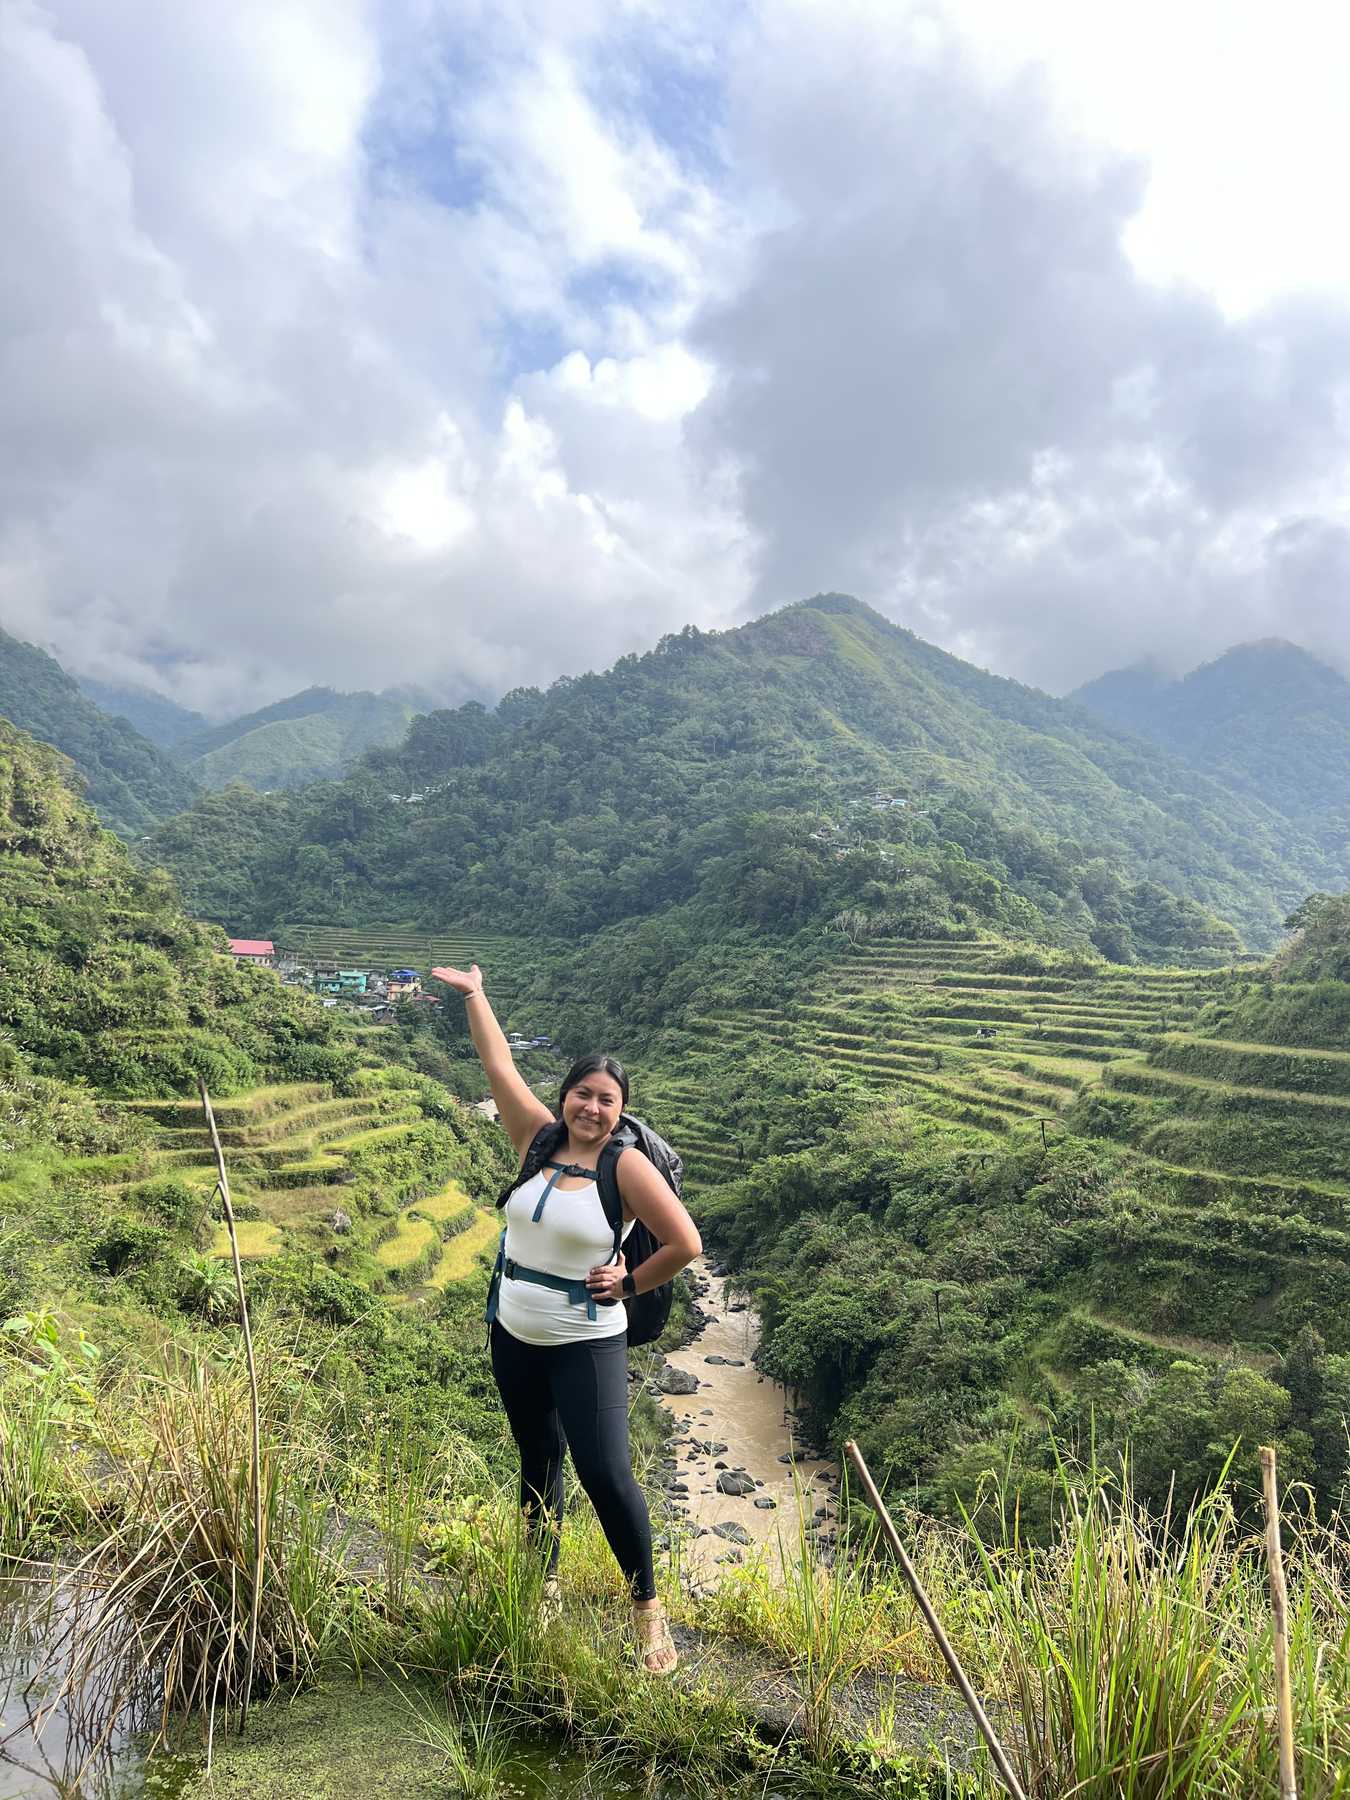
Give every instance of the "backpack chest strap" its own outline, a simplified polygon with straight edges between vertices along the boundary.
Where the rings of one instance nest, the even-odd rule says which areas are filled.
[[[553,1171],[539,1198],[531,1217],[533,1222],[540,1222],[546,1203],[558,1182],[564,1175],[593,1183],[596,1178],[596,1171],[579,1165],[558,1163],[549,1161],[542,1166]]]

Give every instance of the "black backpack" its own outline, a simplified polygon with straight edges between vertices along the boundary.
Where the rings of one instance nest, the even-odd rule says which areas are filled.
[[[624,1255],[631,1274],[662,1246],[641,1220],[635,1220],[625,1239],[623,1232],[623,1205],[617,1178],[618,1157],[624,1148],[638,1148],[663,1176],[678,1199],[681,1194],[683,1174],[682,1158],[666,1141],[635,1116],[623,1112],[618,1127],[602,1150],[596,1172],[600,1200],[614,1235],[613,1261]],[[644,1345],[658,1338],[670,1315],[674,1285],[667,1281],[654,1289],[623,1300],[628,1314],[628,1345]],[[503,1208],[512,1193],[554,1158],[568,1135],[562,1120],[540,1128],[528,1149],[519,1172],[500,1196],[496,1205]]]

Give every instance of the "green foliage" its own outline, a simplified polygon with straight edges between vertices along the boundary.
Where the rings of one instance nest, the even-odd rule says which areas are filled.
[[[1233,1243],[1209,1217],[1170,1252],[1164,1183],[1110,1147],[1071,1137],[1014,1136],[1004,1148],[976,1157],[942,1126],[873,1108],[853,1111],[821,1145],[755,1163],[705,1211],[707,1228],[752,1286],[764,1320],[761,1366],[798,1393],[818,1435],[857,1438],[873,1465],[927,1507],[946,1511],[972,1499],[986,1471],[1011,1463],[1024,1490],[1024,1530],[1049,1530],[1036,1498],[1054,1473],[1051,1428],[1063,1442],[1132,1458],[1138,1492],[1152,1505],[1165,1505],[1173,1477],[1179,1506],[1225,1473],[1244,1495],[1255,1491],[1254,1447],[1274,1440],[1328,1508],[1339,1500],[1350,1472],[1346,1443],[1330,1430],[1344,1361],[1303,1336],[1301,1398],[1281,1383],[1279,1370],[1223,1360],[1223,1348],[1249,1328],[1269,1278],[1252,1238],[1257,1219],[1232,1213]],[[1350,1301],[1350,1238],[1322,1256],[1307,1256],[1308,1223],[1266,1227],[1280,1266],[1280,1319],[1294,1320],[1301,1282],[1305,1318],[1335,1318]],[[1117,1326],[1100,1309],[1154,1322],[1154,1329]],[[1284,1324],[1292,1342],[1303,1322]]]
[[[278,833],[286,829],[290,815],[281,797],[260,794],[243,785],[231,785],[222,792],[202,794],[191,809],[166,822],[147,848],[150,857],[173,871],[179,882],[189,865],[192,872],[190,898],[194,911],[241,935],[250,929],[255,916],[254,874]]]
[[[1336,895],[1317,894],[1304,901],[1286,923],[1296,932],[1294,940],[1275,961],[1271,971],[1280,981],[1313,983],[1328,982],[1350,983],[1350,892]]]
[[[1350,779],[1350,681],[1293,644],[1269,640],[1237,647],[1178,681],[1167,681],[1144,669],[1117,671],[1079,690],[1071,698],[1112,724],[1145,738],[1221,783],[1239,800],[1262,802],[1296,824],[1329,855],[1344,877]]]
[[[0,630],[0,718],[63,752],[75,766],[84,781],[89,800],[107,826],[129,837],[140,837],[162,819],[191,804],[197,787],[156,745],[142,736],[125,718],[109,716],[95,704],[50,656]]]
[[[155,839],[150,853],[172,867],[196,908],[230,920],[440,918],[450,893],[462,921],[565,938],[690,907],[705,942],[736,927],[785,934],[844,915],[886,920],[888,931],[937,936],[984,924],[1118,957],[1212,958],[1233,951],[1238,940],[1216,911],[1269,940],[1299,888],[1321,877],[1325,861],[1289,838],[1275,815],[1225,796],[1203,778],[1086,726],[1083,713],[948,658],[854,602],[826,595],[724,634],[684,633],[609,670],[506,696],[493,716],[473,706],[421,720],[403,750],[380,750],[346,781],[295,795],[248,827],[265,832],[242,894],[222,894],[217,859],[218,815],[206,801]]]
[[[103,1092],[147,1096],[191,1089],[200,1075],[221,1095],[268,1078],[342,1080],[359,1059],[339,1024],[308,996],[281,988],[270,972],[234,965],[217,931],[188,921],[166,876],[136,871],[118,841],[102,831],[65,783],[63,764],[56,754],[0,722],[0,853],[9,876],[0,888],[0,1025],[37,1073],[96,1084]]]
[[[288,789],[341,776],[370,748],[400,740],[414,715],[412,705],[397,696],[362,692],[343,694],[324,688],[314,688],[222,726],[184,737],[175,747],[175,756],[205,789],[217,790],[238,782],[261,791]]]

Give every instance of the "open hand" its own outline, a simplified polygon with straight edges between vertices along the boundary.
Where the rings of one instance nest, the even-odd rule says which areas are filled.
[[[438,980],[466,996],[483,988],[482,972],[475,962],[467,972],[451,967],[437,967],[430,970],[430,977]]]
[[[627,1272],[626,1260],[621,1257],[617,1263],[610,1263],[591,1268],[587,1278],[587,1287],[597,1301],[616,1301],[622,1299],[622,1284]]]

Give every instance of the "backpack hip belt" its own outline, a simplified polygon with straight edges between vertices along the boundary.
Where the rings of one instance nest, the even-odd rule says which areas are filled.
[[[585,1304],[588,1320],[593,1321],[597,1318],[597,1306],[612,1306],[619,1303],[614,1300],[598,1300],[583,1281],[575,1281],[521,1265],[508,1258],[504,1258],[502,1272],[504,1279],[523,1281],[564,1293],[573,1305]]]
[[[490,1289],[485,1317],[489,1327],[498,1315],[499,1288],[501,1279],[519,1280],[566,1294],[572,1305],[585,1305],[588,1321],[596,1321],[598,1306],[610,1307],[619,1303],[615,1300],[597,1300],[584,1281],[576,1281],[522,1265],[504,1255],[504,1233],[503,1244],[499,1248],[498,1259]]]

